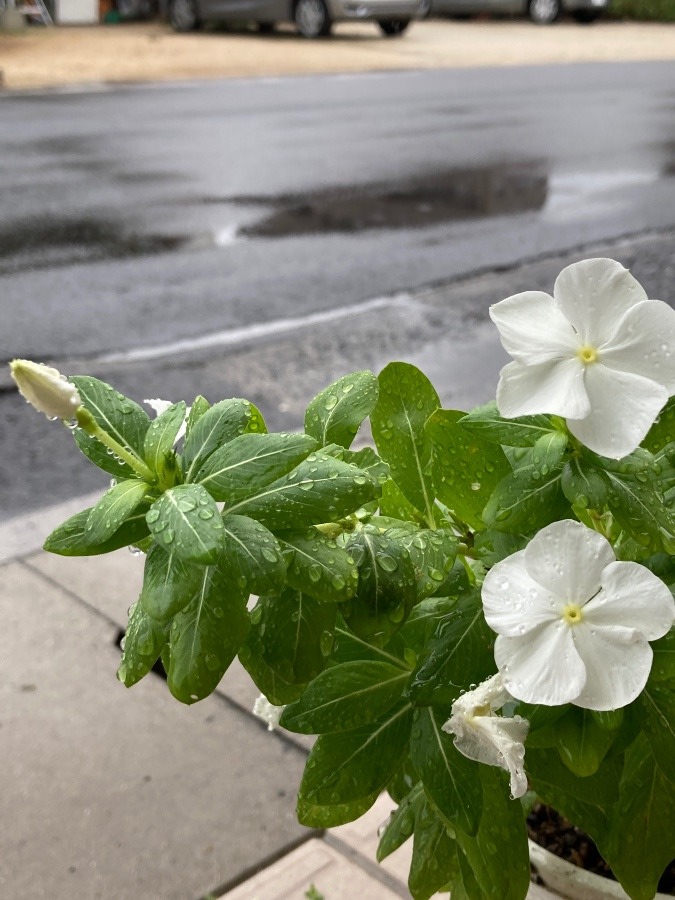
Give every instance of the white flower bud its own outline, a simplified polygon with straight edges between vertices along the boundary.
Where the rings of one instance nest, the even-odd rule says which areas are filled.
[[[75,418],[76,410],[83,404],[75,385],[66,380],[57,369],[27,360],[16,359],[10,363],[10,373],[20,392],[31,405],[51,419],[71,420]]]

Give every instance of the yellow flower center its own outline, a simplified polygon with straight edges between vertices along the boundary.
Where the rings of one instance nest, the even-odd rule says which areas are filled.
[[[581,607],[577,604],[573,603],[569,603],[563,608],[562,615],[563,620],[569,625],[577,625],[583,621],[583,615]]]
[[[597,362],[598,358],[598,354],[597,349],[589,345],[582,345],[577,351],[577,356],[585,366]]]

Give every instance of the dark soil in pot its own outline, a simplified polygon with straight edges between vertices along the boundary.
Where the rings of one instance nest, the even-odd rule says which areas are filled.
[[[593,840],[586,834],[554,810],[542,804],[536,804],[527,818],[527,828],[530,839],[559,857],[579,867],[608,878],[616,880],[611,870],[600,854]],[[658,884],[658,892],[675,895],[675,859],[667,868]]]

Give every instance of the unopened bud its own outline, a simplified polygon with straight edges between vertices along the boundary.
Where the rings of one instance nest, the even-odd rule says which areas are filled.
[[[77,409],[83,404],[75,385],[66,380],[57,369],[27,360],[18,359],[10,362],[10,373],[20,392],[31,405],[51,419],[56,418],[69,421],[75,418]]]

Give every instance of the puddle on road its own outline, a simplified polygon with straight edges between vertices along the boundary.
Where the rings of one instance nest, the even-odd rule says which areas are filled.
[[[261,221],[241,228],[238,234],[246,236],[278,237],[324,233],[355,232],[376,229],[420,228],[465,219],[505,215],[539,210],[544,206],[548,193],[548,177],[543,161],[533,160],[521,163],[450,169],[430,176],[414,178],[404,181],[317,190],[309,194],[285,195],[274,198],[243,196],[229,198],[230,204],[274,206],[274,210]]]
[[[152,255],[178,249],[190,242],[185,236],[141,234],[126,231],[117,221],[88,217],[64,220],[45,217],[39,220],[26,220],[3,225],[0,229],[0,274],[11,274],[19,271],[32,270],[48,267],[66,266],[74,263]]]

